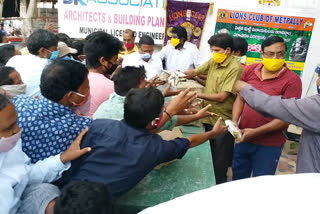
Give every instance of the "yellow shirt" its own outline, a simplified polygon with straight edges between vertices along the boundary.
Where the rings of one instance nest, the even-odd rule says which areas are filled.
[[[236,94],[234,88],[235,82],[240,79],[243,69],[240,63],[232,56],[229,56],[222,64],[217,64],[212,58],[208,61],[196,69],[197,75],[207,75],[207,79],[204,94],[214,94],[222,92],[230,92],[230,96],[222,103],[204,100],[204,105],[211,104],[210,112],[216,113],[225,120],[230,120],[232,117],[232,112],[233,104],[236,98]],[[214,125],[218,118],[219,117],[209,117],[202,119],[203,123]]]
[[[133,53],[137,51],[138,51],[138,49],[137,45],[134,45],[133,49],[129,50],[127,50],[127,49],[124,45],[124,49],[126,50],[120,52],[119,54],[119,58],[121,55],[128,55]]]

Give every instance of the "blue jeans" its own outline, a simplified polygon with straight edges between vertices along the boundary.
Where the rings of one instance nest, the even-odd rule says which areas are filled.
[[[279,147],[271,147],[263,146],[251,143],[243,143],[235,144],[234,151],[232,167],[233,180],[243,179],[244,178],[249,178],[253,173],[253,177],[264,175],[274,175],[276,171],[283,146]]]

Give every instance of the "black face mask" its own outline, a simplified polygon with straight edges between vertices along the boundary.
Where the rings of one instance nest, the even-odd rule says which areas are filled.
[[[107,66],[103,65],[104,66],[106,70],[105,75],[108,75],[106,74],[111,75],[113,73],[118,66],[118,64],[114,64],[108,61],[109,64],[112,64],[112,66],[109,70]]]
[[[113,64],[111,68],[109,70],[108,69],[106,73],[110,75],[115,71],[118,66],[118,64]]]

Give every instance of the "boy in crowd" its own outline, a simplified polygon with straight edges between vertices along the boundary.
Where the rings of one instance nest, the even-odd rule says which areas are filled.
[[[195,93],[189,93],[189,88],[178,95],[164,108],[164,98],[162,94],[159,90],[152,88],[144,88],[142,89],[131,89],[126,96],[124,107],[124,120],[119,121],[102,119],[94,121],[82,143],[83,147],[88,146],[92,147],[92,151],[81,159],[72,163],[72,168],[64,174],[60,184],[80,180],[85,180],[107,184],[113,196],[120,196],[130,190],[156,166],[164,162],[182,158],[189,148],[200,145],[211,137],[215,137],[220,134],[225,132],[227,127],[221,125],[222,119],[219,119],[212,130],[204,133],[192,135],[186,138],[178,138],[174,140],[168,141],[163,140],[159,135],[151,133],[158,130],[159,117],[161,122],[165,122],[171,117],[181,111],[195,99]]]
[[[234,49],[232,54],[241,64],[244,70],[246,67],[246,63],[247,59],[246,54],[248,50],[248,44],[246,40],[244,38],[240,37],[234,37],[233,40],[234,45]]]
[[[67,186],[62,190],[62,194],[57,198],[54,208],[54,214],[113,214],[117,212],[113,204],[113,200],[111,194],[106,185],[98,183],[85,181],[77,181]]]
[[[92,118],[97,119],[109,119],[122,120],[124,117],[124,109],[125,97],[129,91],[133,88],[144,88],[147,82],[145,80],[146,72],[143,67],[125,67],[116,74],[114,78],[114,83],[115,93],[112,93],[109,100],[105,101],[98,109]],[[172,130],[176,126],[186,124],[197,120],[203,118],[215,115],[211,112],[206,111],[211,106],[207,106],[195,114],[191,115],[173,115],[160,129],[160,131],[167,130]]]
[[[118,39],[111,35],[107,33],[103,32],[96,32],[96,34],[87,41],[85,45],[84,49],[86,56],[86,66],[89,71],[88,77],[89,81],[90,95],[87,103],[77,109],[80,115],[92,117],[92,116],[100,105],[105,101],[108,100],[110,95],[114,90],[113,82],[106,77],[109,71],[117,62],[119,51],[122,50],[122,43]]]

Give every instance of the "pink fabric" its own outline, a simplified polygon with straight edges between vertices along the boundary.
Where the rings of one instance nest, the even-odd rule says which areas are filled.
[[[89,79],[90,95],[88,101],[88,102],[74,110],[78,115],[92,117],[92,116],[103,102],[109,99],[110,94],[114,92],[114,83],[103,75],[99,73],[91,72],[89,72],[88,79]]]
[[[89,116],[92,116],[101,104],[105,101],[109,99],[110,94],[114,92],[114,83],[103,75],[98,73],[93,72],[89,72],[88,79],[89,77],[90,92],[91,96],[90,107]]]

